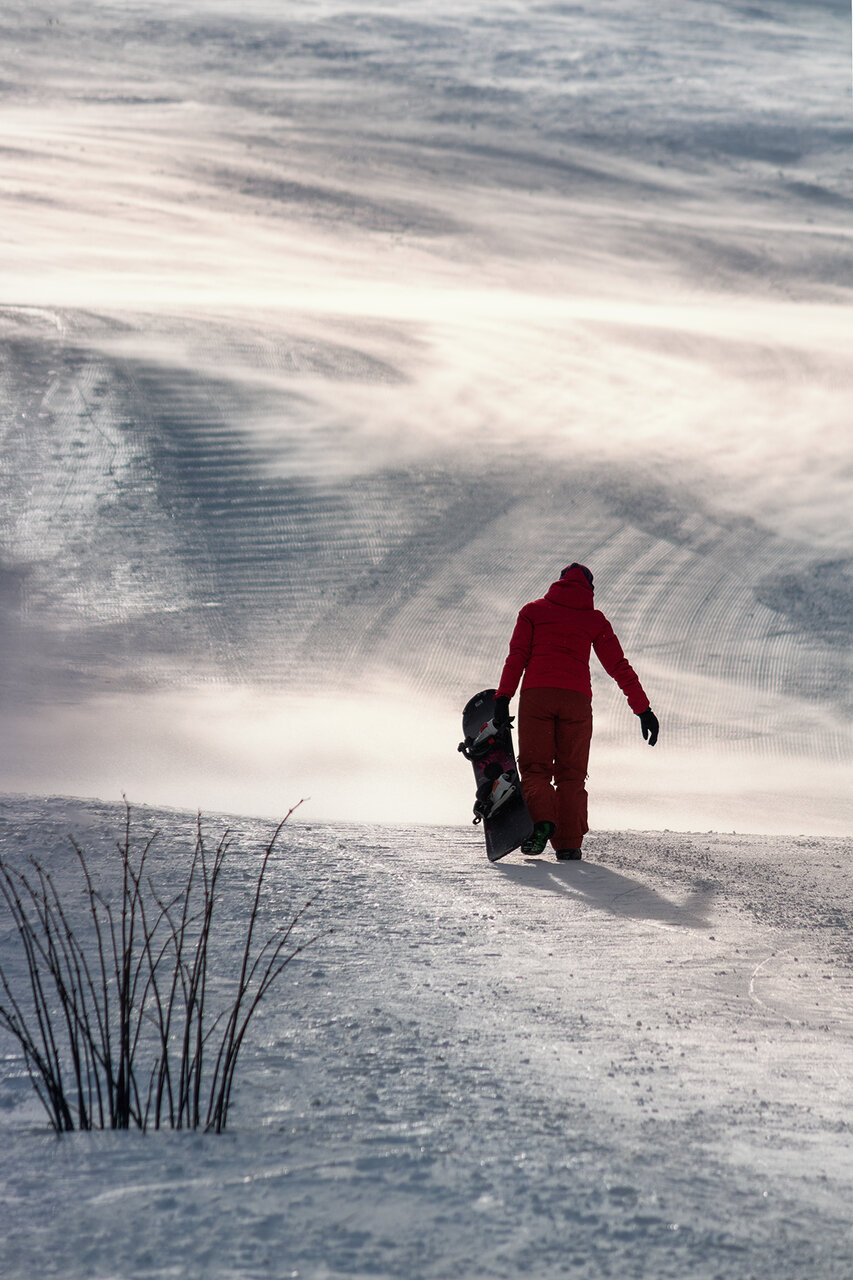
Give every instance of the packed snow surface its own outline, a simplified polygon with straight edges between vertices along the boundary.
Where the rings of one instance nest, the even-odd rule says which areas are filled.
[[[263,1005],[238,1081],[230,1129],[221,1137],[187,1133],[97,1133],[52,1137],[9,1039],[0,1040],[1,1270],[4,1280],[172,1277],[445,1280],[562,1277],[667,1280],[848,1280],[853,1271],[853,1148],[851,1144],[853,990],[850,841],[631,831],[595,833],[577,865],[513,856],[491,867],[474,828],[313,825],[302,808],[285,830],[270,882],[270,903],[281,916],[323,890],[304,927],[323,936],[288,968]],[[66,834],[74,832],[106,880],[123,818],[122,805],[9,798],[0,808],[0,853],[11,859],[44,858],[69,895],[77,881]],[[192,814],[139,808],[135,820],[139,837],[160,831],[152,874],[162,883],[177,884],[195,833]],[[235,836],[223,910],[233,920],[244,910],[247,878],[272,830],[270,822],[209,817],[210,836],[230,826]],[[4,916],[0,925],[0,961],[17,966],[16,943]]]

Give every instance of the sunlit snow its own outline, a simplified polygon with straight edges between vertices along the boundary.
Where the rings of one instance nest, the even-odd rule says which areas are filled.
[[[148,0],[46,4],[7,0],[0,14],[0,710],[0,855],[49,858],[64,892],[74,893],[63,851],[69,830],[109,859],[126,791],[174,877],[198,805],[217,829],[234,813],[236,869],[250,867],[271,819],[310,796],[287,831],[272,884],[284,911],[324,888],[313,920],[333,932],[297,963],[259,1016],[228,1135],[50,1135],[12,1043],[0,1040],[0,1273],[5,1277],[361,1280],[602,1280],[847,1280],[853,1274],[850,1043],[851,626],[853,602],[850,9],[846,1],[534,0]],[[455,751],[464,701],[497,680],[515,616],[570,560],[582,560],[662,723],[651,752],[617,688],[595,671],[590,834],[583,863],[486,858],[471,816],[471,770]],[[0,964],[21,966],[14,937],[0,920]]]

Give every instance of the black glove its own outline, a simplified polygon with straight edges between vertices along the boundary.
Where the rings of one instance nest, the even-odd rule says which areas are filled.
[[[510,699],[505,696],[500,696],[495,699],[495,706],[493,718],[496,729],[503,728],[509,726],[511,722],[509,711],[509,705]]]
[[[650,707],[642,713],[639,713],[639,717],[643,738],[648,740],[649,746],[654,746],[657,741],[659,732],[659,723],[657,718]]]

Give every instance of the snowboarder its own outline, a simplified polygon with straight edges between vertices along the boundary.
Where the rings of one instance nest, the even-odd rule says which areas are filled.
[[[518,711],[519,752],[518,761],[524,794],[535,829],[521,845],[522,853],[540,855],[550,839],[558,860],[580,859],[584,834],[588,831],[586,777],[592,730],[590,652],[593,648],[606,671],[619,685],[640,722],[643,738],[654,747],[660,727],[649,701],[608,620],[594,605],[593,573],[585,566],[573,561],[542,598],[526,604],[519,613],[496,694],[494,723],[498,725],[509,722],[509,703],[524,672]]]

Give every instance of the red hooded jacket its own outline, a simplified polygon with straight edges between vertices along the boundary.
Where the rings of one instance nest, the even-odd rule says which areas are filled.
[[[544,598],[526,604],[519,613],[496,695],[512,697],[523,672],[522,688],[555,688],[575,690],[592,697],[589,665],[592,648],[605,670],[620,686],[634,712],[638,715],[648,708],[650,703],[608,620],[594,605],[593,589],[582,569],[575,566],[550,587]]]

